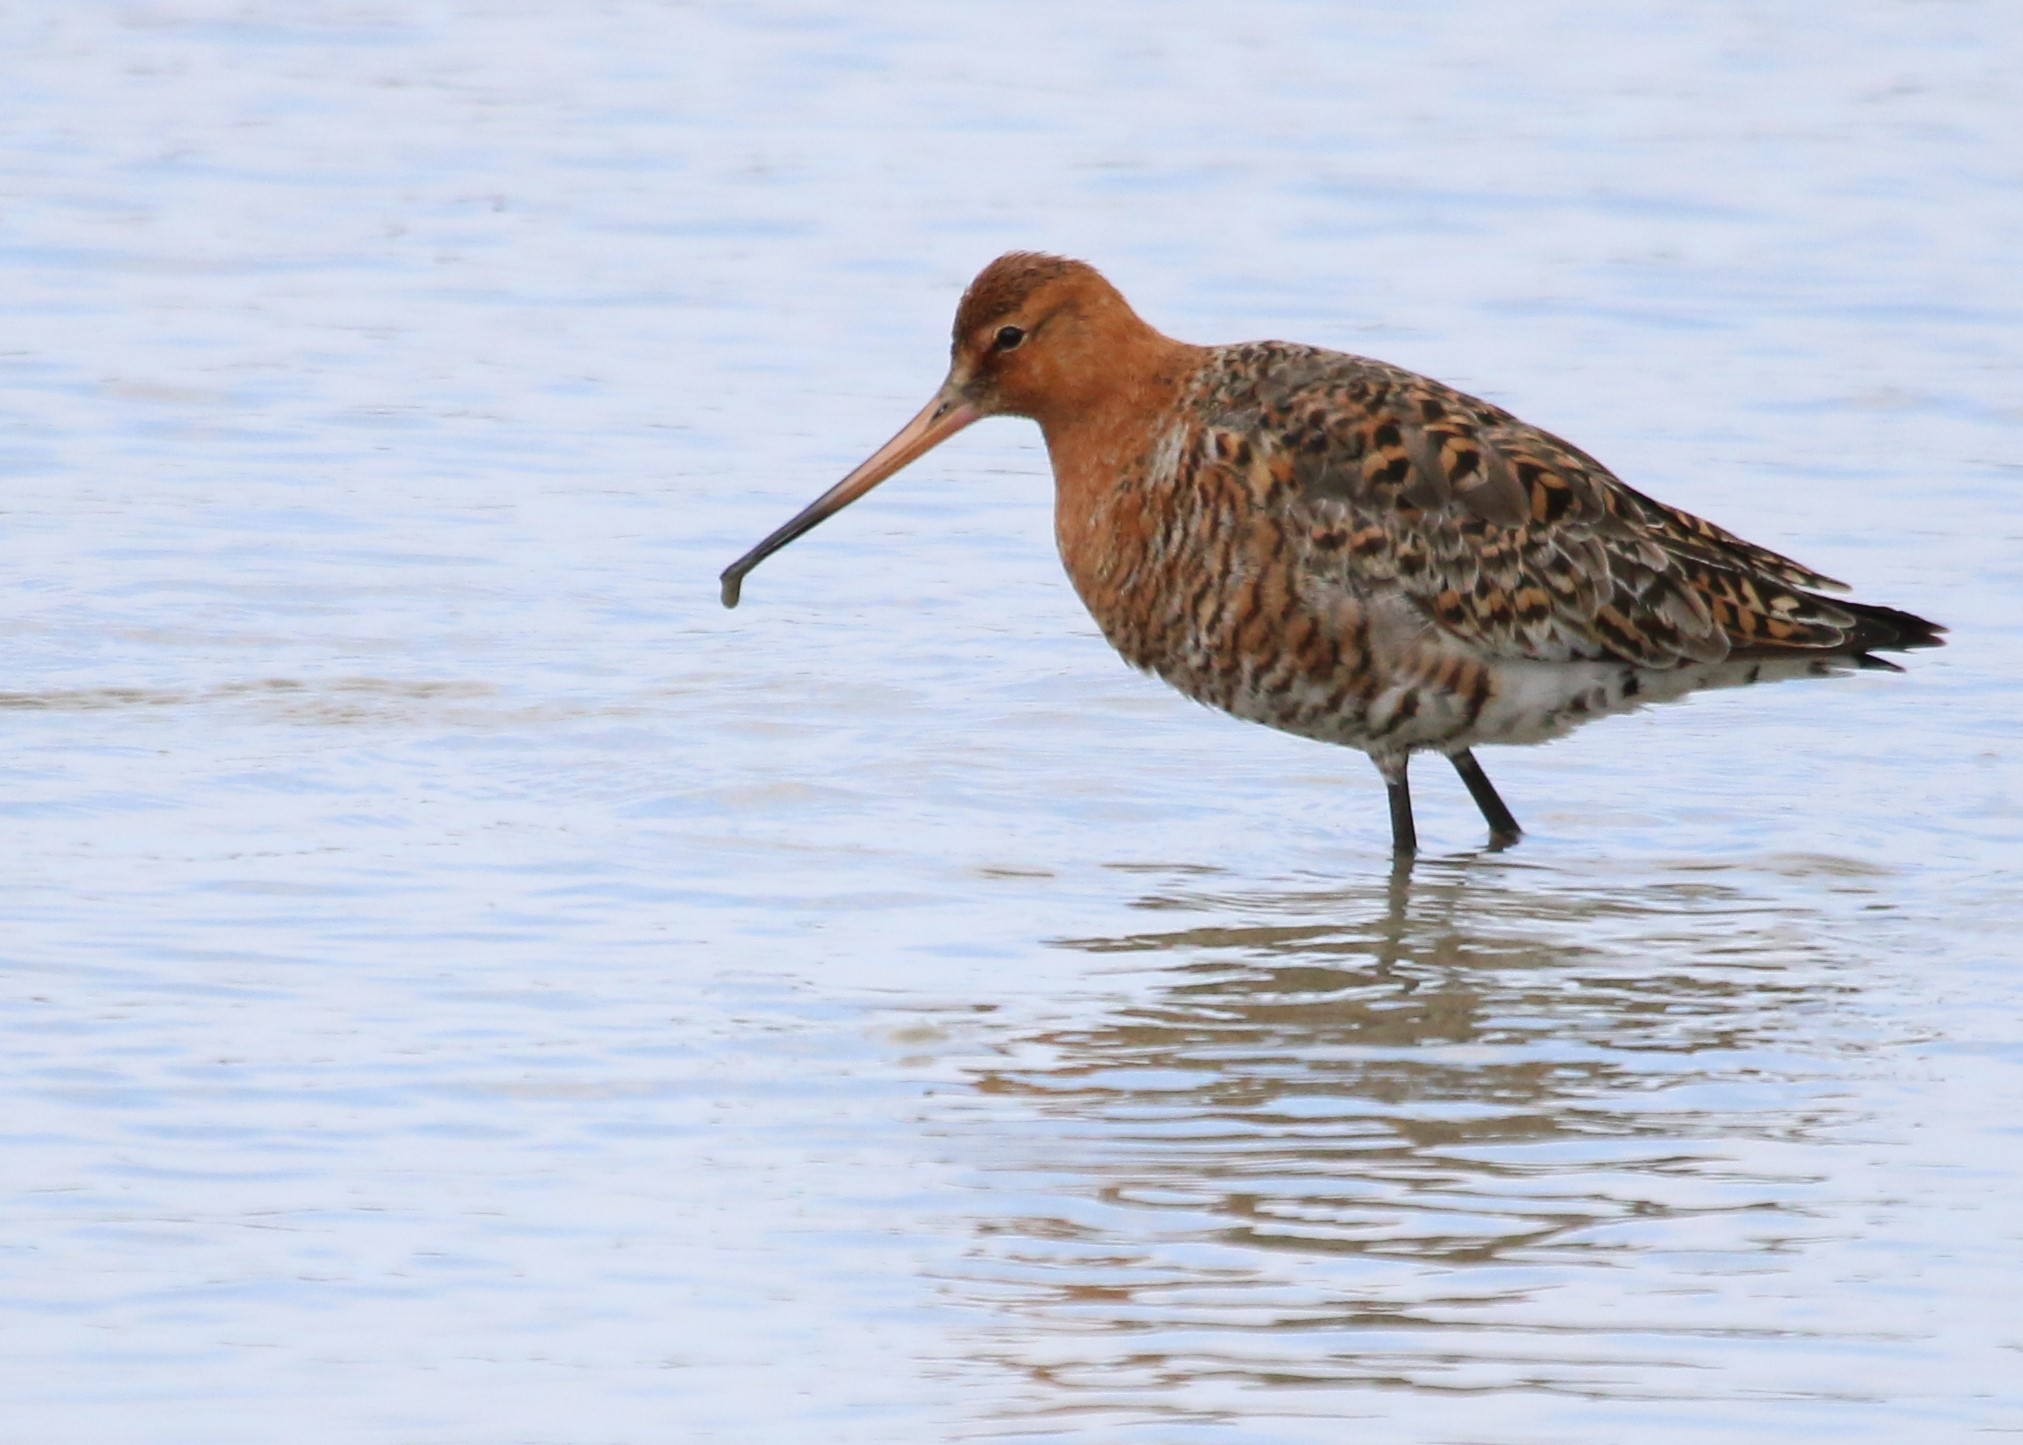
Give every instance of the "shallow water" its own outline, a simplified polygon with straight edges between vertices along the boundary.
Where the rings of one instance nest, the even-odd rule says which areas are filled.
[[[709,1441],[1532,1442],[1978,1439],[2023,1430],[2019,739],[2023,243],[2023,19],[2002,4],[1854,3],[1818,20],[1742,4],[1159,7],[748,7],[51,3],[0,16],[0,462],[7,476],[0,1096],[0,1437],[30,1441]],[[717,607],[715,573],[897,427],[940,379],[952,300],[983,259],[1018,244],[1096,259],[1155,322],[1197,341],[1277,334],[1381,355],[1486,394],[1595,451],[1635,483],[1956,629],[1908,672],[1707,697],[1485,761],[1533,836],[1493,857],[1455,780],[1422,767],[1420,866],[1391,873],[1379,783],[1365,761],[1204,713],[1117,665],[1059,577],[1034,429],[981,426],[753,575],[738,613]]]

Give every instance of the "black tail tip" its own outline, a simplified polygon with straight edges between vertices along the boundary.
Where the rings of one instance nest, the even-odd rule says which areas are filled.
[[[1853,642],[1857,651],[1904,651],[1945,645],[1946,627],[1905,611],[1871,604],[1843,604],[1856,614],[1857,622]]]

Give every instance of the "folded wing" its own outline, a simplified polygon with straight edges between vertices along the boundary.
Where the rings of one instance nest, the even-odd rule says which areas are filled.
[[[1589,455],[1497,407],[1421,376],[1366,359],[1277,343],[1235,349],[1222,411],[1203,439],[1221,461],[1245,469],[1308,544],[1303,568],[1311,585],[1403,593],[1433,624],[1487,657],[1554,661],[1615,660],[1658,669],[1752,655],[1832,654],[1936,642],[1932,625],[1905,614],[1819,596],[1843,584],[1629,488]]]

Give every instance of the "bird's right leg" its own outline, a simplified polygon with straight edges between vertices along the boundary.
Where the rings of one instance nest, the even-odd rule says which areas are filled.
[[[1412,810],[1407,772],[1409,753],[1372,757],[1387,785],[1394,854],[1401,856],[1413,855],[1417,849],[1416,829]]]

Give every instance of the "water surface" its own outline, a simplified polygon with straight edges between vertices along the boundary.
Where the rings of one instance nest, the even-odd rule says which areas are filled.
[[[0,1436],[37,1441],[696,1441],[1540,1442],[1983,1439],[2023,1430],[2023,1046],[2018,1046],[2019,644],[2023,22],[1998,3],[1858,3],[1817,19],[1740,4],[973,7],[51,4],[0,17],[0,468],[5,471],[0,941]],[[1396,875],[1369,764],[1197,710],[1115,662],[1052,559],[1045,460],[1027,424],[980,426],[753,575],[738,613],[717,607],[715,573],[898,427],[940,380],[953,299],[980,263],[1014,245],[1096,260],[1158,325],[1196,341],[1278,335],[1377,354],[1476,390],[1579,442],[1639,485],[1956,629],[1908,672],[1708,697],[1485,760],[1532,837],[1493,856],[1457,783],[1422,769],[1423,862]]]

